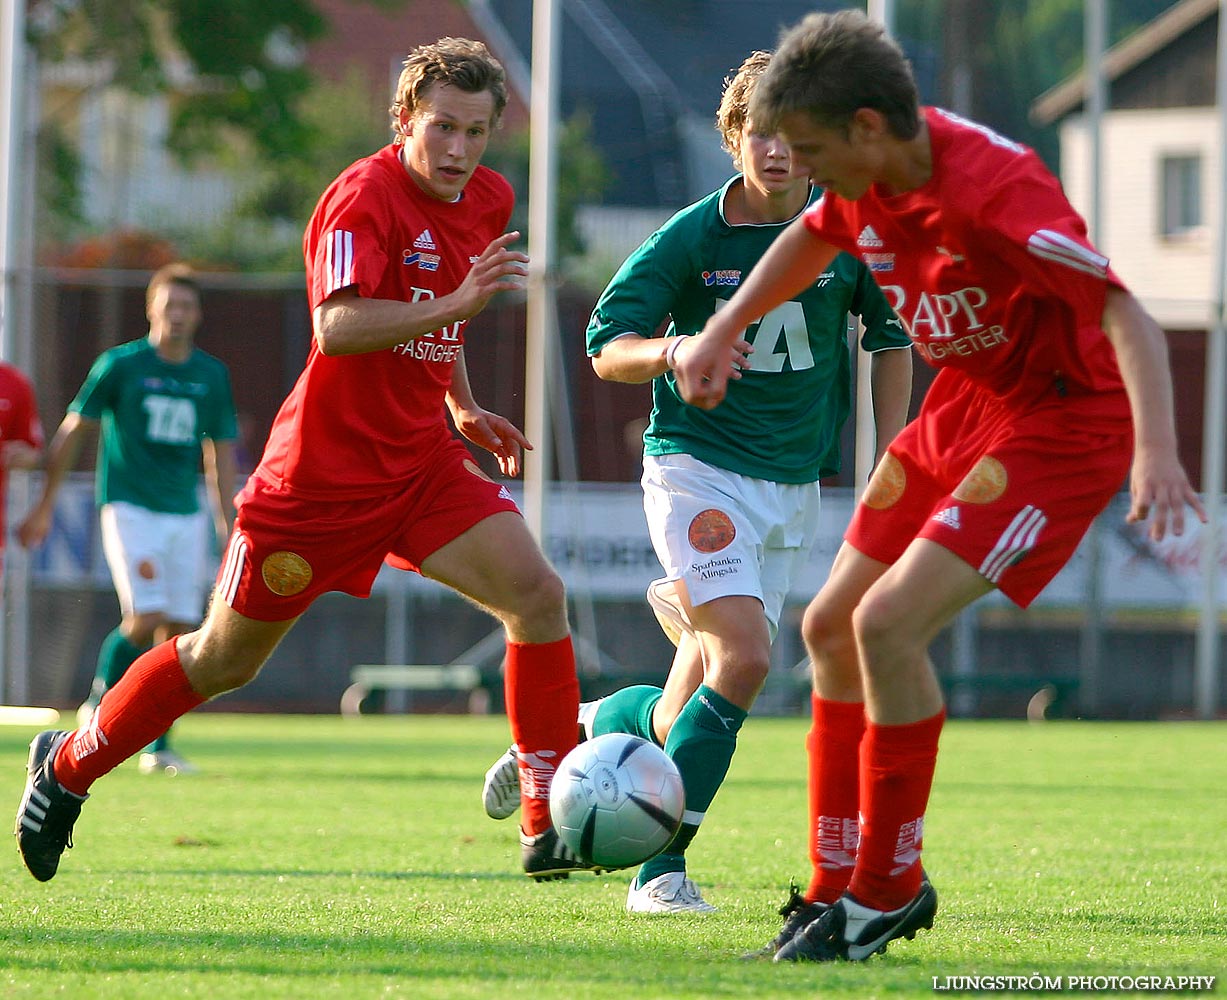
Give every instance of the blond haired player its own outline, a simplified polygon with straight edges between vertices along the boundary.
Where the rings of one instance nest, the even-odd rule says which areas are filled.
[[[21,856],[36,879],[52,878],[90,785],[180,716],[210,698],[250,681],[297,619],[322,592],[337,590],[365,598],[385,557],[449,586],[499,618],[507,643],[505,682],[512,735],[523,752],[523,866],[526,874],[544,880],[584,867],[560,845],[548,819],[548,791],[555,763],[575,745],[578,687],[561,580],[540,552],[505,487],[483,475],[449,425],[448,416],[465,439],[495,454],[505,474],[517,474],[526,439],[508,420],[477,405],[467,378],[464,351],[482,343],[468,325],[498,293],[521,288],[527,257],[511,248],[519,234],[506,231],[514,197],[508,181],[479,163],[508,100],[503,68],[479,42],[448,37],[409,52],[390,111],[396,141],[345,169],[324,192],[306,229],[304,252],[314,335],[304,369],[275,419],[262,460],[238,498],[236,521],[203,626],[144,654],[103,698],[90,724],[73,733],[45,732],[34,738],[16,829]]]

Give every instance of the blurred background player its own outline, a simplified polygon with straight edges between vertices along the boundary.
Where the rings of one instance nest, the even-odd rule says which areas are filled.
[[[33,470],[43,461],[44,435],[32,383],[22,371],[8,362],[0,361],[0,579],[3,571],[3,551],[7,534],[5,523],[8,491],[8,472],[14,469]]]
[[[858,505],[826,583],[807,608],[802,631],[814,666],[815,722],[809,741],[812,880],[803,902],[768,948],[778,960],[861,960],[933,924],[938,898],[921,865],[924,824],[945,714],[941,688],[928,654],[929,643],[965,607],[995,588],[1025,608],[1070,558],[1092,521],[1129,476],[1132,522],[1152,515],[1151,537],[1183,532],[1185,504],[1205,517],[1178,458],[1170,371],[1164,334],[1108,267],[1058,183],[1033,152],[980,125],[920,104],[911,68],[897,45],[859,11],[811,15],[784,35],[750,102],[753,117],[778,129],[825,194],[772,245],[753,275],[674,359],[682,396],[707,410],[721,404],[746,326],[825,272],[839,251],[871,253],[885,265],[874,270],[922,355],[939,370],[918,415],[889,446]]]
[[[873,353],[872,391],[879,454],[906,421],[911,391],[911,343],[863,263],[841,254],[806,287],[746,330],[742,351],[753,353],[751,365],[715,412],[688,407],[680,398],[670,369],[675,350],[720,308],[782,230],[819,196],[779,136],[758,130],[747,114],[748,101],[771,55],[755,51],[727,81],[715,123],[739,173],[714,192],[676,215],[628,258],[599,299],[587,331],[587,348],[598,376],[615,382],[652,382],[653,407],[644,438],[644,504],[650,535],[666,575],[649,586],[648,601],[678,649],[663,689],[647,685],[631,686],[580,710],[586,736],[626,731],[663,745],[682,773],[687,799],[682,831],[665,852],[644,863],[628,892],[627,909],[635,913],[712,911],[687,873],[685,852],[728,770],[740,728],[768,674],[771,645],[793,577],[808,557],[819,524],[819,480],[840,470],[839,435],[851,406],[849,311],[866,324],[860,345]],[[513,758],[508,754],[491,770],[486,791],[487,811],[496,816],[515,806]]]
[[[84,724],[104,694],[149,646],[196,627],[202,617],[209,563],[227,539],[234,513],[236,416],[226,365],[194,344],[203,317],[200,288],[189,267],[173,263],[156,271],[146,289],[147,336],[104,351],[95,361],[50,444],[41,495],[17,531],[20,542],[29,548],[41,544],[50,530],[57,495],[88,434],[101,425],[94,481],[103,546],[122,613],[121,623],[102,640],[90,695],[78,715]],[[183,774],[195,769],[172,749],[164,732],[142,752],[138,765],[143,773]],[[208,542],[209,519],[197,500],[201,455],[217,549]]]
[[[390,110],[395,141],[344,170],[322,195],[305,232],[304,255],[314,334],[304,370],[275,418],[263,457],[238,498],[237,518],[203,626],[142,655],[105,696],[88,724],[74,733],[44,732],[31,743],[28,785],[17,816],[18,844],[27,867],[41,881],[53,877],[88,788],[175,719],[208,699],[249,682],[302,613],[322,593],[335,590],[366,598],[385,558],[449,586],[498,617],[506,631],[506,698],[512,737],[522,750],[522,862],[525,873],[541,880],[585,867],[563,848],[549,823],[548,794],[555,764],[575,745],[578,688],[562,581],[541,553],[505,486],[484,475],[450,427],[496,456],[505,475],[518,475],[525,438],[509,421],[476,405],[464,361],[466,326],[498,292],[521,290],[528,257],[510,248],[520,234],[505,231],[515,199],[507,180],[479,163],[508,100],[504,72],[482,43],[448,37],[409,53]]]

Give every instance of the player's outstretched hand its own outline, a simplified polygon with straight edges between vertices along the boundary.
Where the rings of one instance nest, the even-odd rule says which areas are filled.
[[[532,445],[519,429],[510,421],[499,415],[478,407],[468,409],[452,411],[457,429],[466,439],[490,452],[497,458],[500,469],[505,476],[516,477],[521,473],[522,450],[532,450]]]
[[[1135,454],[1131,477],[1131,507],[1126,519],[1130,524],[1150,519],[1149,536],[1155,541],[1162,541],[1170,525],[1172,534],[1179,536],[1184,532],[1185,504],[1194,511],[1202,523],[1206,522],[1207,516],[1200,499],[1193,490],[1177,457],[1169,451],[1157,449],[1141,449]]]
[[[726,344],[727,336],[717,334],[705,328],[703,332],[688,338],[676,350],[674,356],[674,370],[679,391],[686,403],[708,411],[719,404],[726,395],[728,379],[741,379],[743,370],[750,367],[749,356],[753,351],[752,345],[739,337],[733,344]]]
[[[49,532],[52,519],[51,509],[40,504],[34,507],[18,526],[16,534],[21,545],[27,549],[35,548],[42,544]]]
[[[470,318],[480,312],[497,292],[517,290],[523,287],[529,261],[528,256],[522,252],[510,249],[510,245],[520,238],[519,231],[512,231],[493,239],[469,269],[468,273],[454,294],[461,305],[462,318]]]

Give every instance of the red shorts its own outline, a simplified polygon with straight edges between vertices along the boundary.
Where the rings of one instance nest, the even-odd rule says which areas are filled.
[[[384,560],[399,568],[418,571],[423,560],[485,518],[503,511],[519,512],[507,488],[484,475],[461,442],[452,438],[417,479],[384,496],[356,500],[326,501],[299,498],[253,477],[239,496],[235,527],[218,573],[215,596],[244,616],[263,621],[285,621],[302,614],[320,593],[337,590],[365,599]]]
[[[944,399],[926,400],[920,416],[900,433],[875,471],[845,535],[846,541],[861,553],[884,563],[894,563],[916,537],[935,541],[968,563],[1018,605],[1025,608],[1070,559],[1093,520],[1124,484],[1132,458],[1132,429],[1122,392],[1120,416],[1105,420],[1102,397],[1059,397],[1055,392],[1024,412],[1006,408],[1000,399],[968,383]]]

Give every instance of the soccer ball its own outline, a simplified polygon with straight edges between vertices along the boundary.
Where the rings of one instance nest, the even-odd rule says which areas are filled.
[[[631,734],[609,733],[581,743],[561,761],[551,785],[550,810],[555,829],[566,845],[588,864],[613,869],[637,865],[661,851],[672,840],[681,823],[685,800],[683,784],[676,764],[655,744]]]

